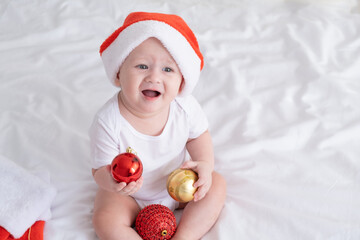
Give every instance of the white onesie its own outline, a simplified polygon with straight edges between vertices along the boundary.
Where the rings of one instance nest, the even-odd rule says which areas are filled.
[[[91,167],[97,169],[111,163],[115,156],[126,151],[128,147],[134,148],[143,164],[143,187],[132,195],[139,205],[142,208],[150,204],[162,204],[173,210],[177,207],[177,203],[168,195],[166,188],[166,181],[169,174],[174,170],[180,167],[187,155],[186,146],[187,141],[198,137],[208,129],[208,121],[201,107],[194,97],[190,96],[183,98],[176,98],[171,104],[168,120],[162,133],[158,136],[153,136],[145,135],[135,130],[129,122],[120,114],[118,102],[118,94],[116,94],[97,112],[90,130],[90,136],[92,156],[91,161]]]

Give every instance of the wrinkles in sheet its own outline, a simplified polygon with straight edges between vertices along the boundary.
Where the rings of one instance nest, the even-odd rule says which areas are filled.
[[[359,214],[354,214],[353,210],[358,206],[357,200],[360,196],[354,189],[360,190],[358,181],[359,169],[357,161],[360,151],[358,145],[359,119],[358,104],[360,96],[359,68],[360,68],[358,28],[353,26],[354,17],[359,24],[359,16],[340,16],[338,12],[308,6],[292,12],[279,9],[265,14],[261,20],[250,12],[239,12],[240,20],[230,28],[209,30],[202,36],[212,40],[210,44],[205,44],[208,60],[202,76],[205,80],[197,90],[210,120],[210,129],[213,136],[216,156],[216,169],[225,174],[228,184],[228,208],[235,202],[241,205],[237,216],[229,209],[225,211],[223,218],[231,218],[238,221],[241,229],[232,230],[224,226],[216,225],[217,231],[235,231],[239,234],[255,239],[268,237],[263,232],[272,232],[272,239],[281,239],[285,236],[291,236],[291,239],[352,239],[360,233],[356,231]],[[279,219],[273,217],[280,213]]]

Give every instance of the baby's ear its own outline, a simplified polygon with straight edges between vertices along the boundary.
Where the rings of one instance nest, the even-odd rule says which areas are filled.
[[[184,87],[185,83],[185,81],[183,77],[182,76],[182,80],[180,85],[178,94],[180,94],[182,91]]]
[[[116,78],[114,82],[115,84],[115,86],[120,87],[121,87],[120,84],[120,71],[119,71],[116,76]]]

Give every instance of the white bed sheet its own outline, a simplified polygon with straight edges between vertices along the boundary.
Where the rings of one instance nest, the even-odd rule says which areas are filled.
[[[91,224],[93,201],[96,189],[89,167],[89,140],[87,132],[94,114],[101,105],[117,91],[106,78],[98,52],[99,45],[114,29],[121,25],[124,18],[130,11],[153,11],[179,14],[185,19],[197,35],[205,60],[205,66],[199,83],[194,93],[208,115],[216,156],[216,170],[224,175],[228,184],[226,204],[216,224],[203,239],[249,239],[302,240],[306,239],[347,240],[360,240],[360,9],[357,1],[238,1],[174,1],[156,0],[121,1],[55,0],[49,1],[1,0],[0,8],[0,153],[31,171],[45,171],[50,173],[51,181],[58,193],[52,205],[52,218],[45,226],[45,239],[97,239]]]

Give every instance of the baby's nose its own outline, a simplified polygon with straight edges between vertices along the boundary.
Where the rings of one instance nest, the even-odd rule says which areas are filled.
[[[152,72],[151,70],[148,76],[147,75],[146,81],[152,83],[157,84],[161,82],[161,72],[156,70],[152,70]]]

